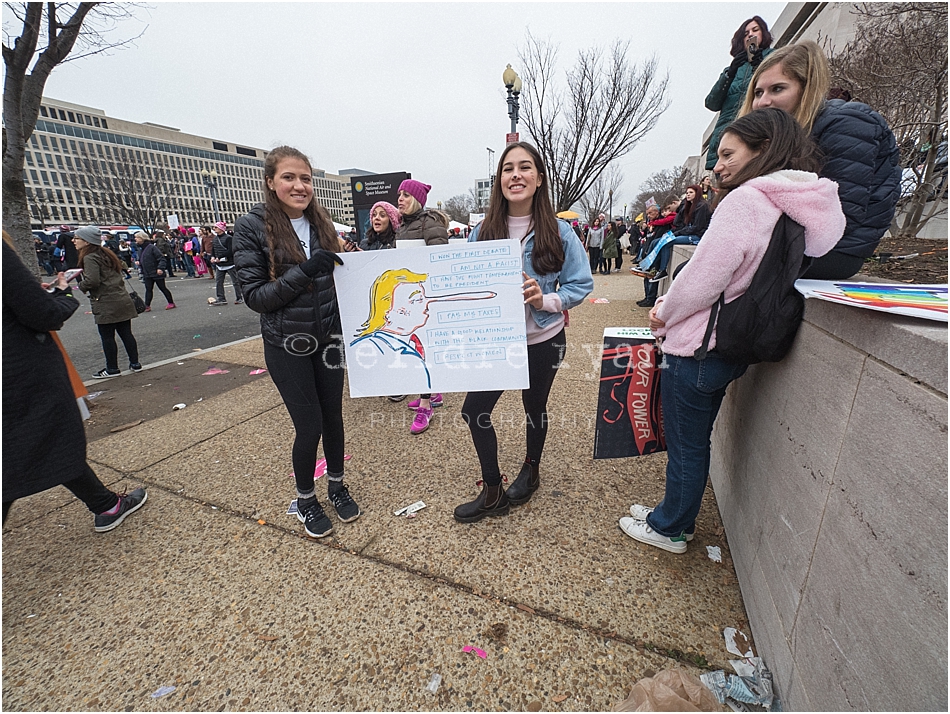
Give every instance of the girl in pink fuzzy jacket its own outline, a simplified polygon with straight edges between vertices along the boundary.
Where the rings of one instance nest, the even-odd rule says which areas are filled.
[[[661,342],[667,365],[660,380],[668,458],[665,499],[654,508],[635,503],[620,521],[621,530],[636,540],[676,553],[683,553],[694,532],[709,469],[711,431],[728,384],[745,373],[747,365],[725,362],[715,351],[715,331],[711,337],[707,356],[701,361],[692,356],[701,345],[711,308],[723,291],[727,304],[742,295],[748,288],[766,250],[779,217],[784,213],[805,228],[805,255],[818,258],[834,248],[846,226],[835,183],[815,174],[819,166],[814,143],[790,115],[779,109],[765,109],[748,114],[727,127],[721,139],[715,171],[719,176],[721,189],[716,210],[700,244],[667,293],[650,312],[650,327]]]

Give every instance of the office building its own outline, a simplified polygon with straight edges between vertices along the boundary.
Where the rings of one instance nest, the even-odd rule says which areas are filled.
[[[138,123],[107,116],[102,110],[44,97],[35,130],[26,147],[24,169],[25,189],[34,227],[90,223],[101,225],[122,225],[127,217],[118,214],[101,193],[102,183],[92,180],[90,166],[104,167],[116,163],[121,155],[136,162],[138,171],[151,177],[162,175],[165,195],[160,197],[163,215],[176,214],[182,225],[203,225],[214,221],[215,213],[210,189],[201,171],[214,171],[219,214],[229,225],[263,199],[263,165],[267,150],[185,133],[179,129],[148,122]],[[352,225],[353,217],[349,178],[314,169],[314,194],[337,221]]]

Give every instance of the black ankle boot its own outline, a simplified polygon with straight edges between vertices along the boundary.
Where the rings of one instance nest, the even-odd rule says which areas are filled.
[[[454,511],[454,519],[461,523],[473,523],[481,520],[487,516],[501,516],[508,515],[510,509],[509,502],[504,489],[502,483],[491,485],[483,483],[482,490],[478,497],[473,501],[458,506]]]
[[[534,492],[538,489],[540,484],[539,469],[538,465],[533,465],[526,461],[523,465],[519,474],[515,480],[509,487],[506,493],[508,500],[511,505],[521,505],[528,502],[531,498]]]

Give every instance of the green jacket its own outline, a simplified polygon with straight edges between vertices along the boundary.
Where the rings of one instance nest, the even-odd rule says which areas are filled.
[[[606,233],[602,247],[602,258],[609,260],[618,258],[618,246],[616,232],[609,228]]]
[[[750,63],[746,61],[737,71],[734,78],[730,78],[729,73],[730,68],[726,67],[705,100],[705,106],[709,111],[719,112],[719,116],[710,138],[706,164],[706,170],[712,170],[717,162],[718,158],[717,152],[721,136],[724,130],[735,118],[743,103],[746,91],[755,69]],[[762,51],[763,58],[772,52],[772,47]]]
[[[125,287],[122,273],[115,270],[103,254],[95,252],[86,256],[82,264],[83,271],[82,280],[78,286],[81,291],[89,295],[96,324],[110,324],[122,322],[137,317],[135,306]]]

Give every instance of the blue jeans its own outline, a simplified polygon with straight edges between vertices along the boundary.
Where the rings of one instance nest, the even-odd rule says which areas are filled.
[[[713,426],[728,385],[744,373],[748,365],[725,362],[712,350],[704,360],[665,354],[668,367],[661,372],[661,394],[668,458],[665,495],[662,501],[647,518],[648,525],[656,532],[667,537],[693,532],[708,478],[710,459],[710,438]]]
[[[700,242],[700,237],[694,236],[679,236],[662,248],[657,258],[657,267],[658,271],[663,271],[667,269],[672,253],[674,245],[696,245]]]

